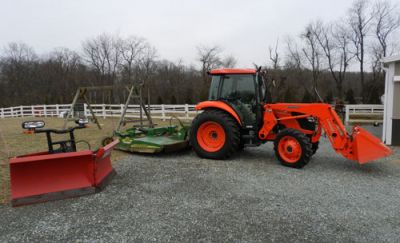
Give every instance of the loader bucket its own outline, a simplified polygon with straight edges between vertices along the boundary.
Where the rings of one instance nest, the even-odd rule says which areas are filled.
[[[111,149],[118,143],[118,139],[105,147],[100,149],[96,152],[88,150],[76,152],[50,154],[46,152],[25,155],[12,158],[10,160],[11,196],[11,202],[12,206],[18,206],[61,199],[80,196],[94,193],[103,187],[111,178],[115,173],[111,165],[110,156]]]
[[[365,164],[367,162],[381,158],[386,157],[392,154],[391,149],[386,146],[377,138],[359,126],[354,126],[352,134],[352,148],[353,158],[361,164]]]

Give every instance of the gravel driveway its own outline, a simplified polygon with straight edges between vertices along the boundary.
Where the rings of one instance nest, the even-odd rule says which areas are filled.
[[[271,144],[247,149],[228,161],[218,161],[199,159],[191,150],[172,155],[152,156],[131,155],[115,165],[118,175],[104,191],[96,195],[17,208],[6,206],[0,206],[0,241],[41,241],[132,241],[183,242],[204,241],[222,242],[309,241],[374,242],[379,241],[400,242],[400,151],[396,147],[396,154],[390,158],[362,166],[346,160],[335,154],[324,137],[320,149],[309,164],[303,169],[299,170],[280,166],[275,158]]]

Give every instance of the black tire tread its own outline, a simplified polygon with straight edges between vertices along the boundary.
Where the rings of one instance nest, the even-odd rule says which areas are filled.
[[[312,143],[312,154],[314,155],[317,151],[319,147],[319,141],[318,141],[314,143]]]
[[[190,143],[193,149],[194,149],[198,156],[205,158],[214,159],[218,159],[222,160],[230,157],[238,150],[240,142],[240,129],[238,124],[236,120],[229,114],[224,111],[216,109],[207,109],[200,114],[196,116],[192,123],[190,134]],[[224,128],[228,140],[228,145],[225,146],[219,151],[211,153],[203,150],[197,143],[197,130],[200,125],[204,122],[211,120],[219,120],[223,122],[219,122]]]
[[[295,129],[290,128],[286,128],[286,129],[281,130],[274,141],[274,149],[276,157],[278,158],[282,165],[295,168],[301,168],[305,166],[310,160],[313,154],[312,145],[309,138],[306,135]],[[285,136],[291,136],[296,138],[300,144],[302,148],[302,155],[300,159],[295,163],[289,163],[284,160],[280,155],[278,149],[279,140]]]

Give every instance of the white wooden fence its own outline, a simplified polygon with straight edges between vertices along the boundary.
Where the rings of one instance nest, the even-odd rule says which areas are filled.
[[[70,110],[71,104],[57,104],[53,105],[41,105],[21,106],[4,108],[0,108],[0,118],[23,117],[63,117]],[[182,104],[180,105],[169,105],[164,104],[160,105],[150,105],[150,111],[152,118],[159,119],[169,119],[172,115],[176,116],[180,119],[191,119],[198,113],[195,109],[195,105]],[[90,104],[96,116],[104,118],[111,117],[119,117],[122,113],[125,104]],[[140,105],[129,105],[127,110],[126,117],[135,118],[140,117]],[[86,104],[84,106],[84,111],[86,116],[91,116],[90,112]]]
[[[366,104],[359,104],[355,105],[346,105],[345,110],[345,124],[347,125],[351,123],[365,124],[368,123],[383,123],[384,106],[382,105]]]
[[[67,113],[70,109],[71,104],[56,104],[54,105],[41,105],[21,106],[4,108],[0,108],[0,118],[21,117],[59,117]],[[382,122],[383,118],[384,109],[383,105],[361,104],[359,105],[346,105],[345,110],[345,123],[367,123]],[[163,104],[161,105],[151,105],[150,110],[152,117],[156,119],[168,119],[172,114],[182,119],[192,119],[198,112],[194,109],[195,105],[184,104],[170,105]],[[104,118],[111,117],[119,117],[123,110],[123,104],[92,104],[93,111],[95,112],[96,116]],[[137,118],[140,116],[140,109],[139,105],[129,105],[127,111],[126,117]],[[86,116],[91,116],[86,104],[85,103],[84,110]]]

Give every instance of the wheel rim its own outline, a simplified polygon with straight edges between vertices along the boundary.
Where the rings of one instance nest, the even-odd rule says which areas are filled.
[[[282,159],[289,163],[294,163],[298,161],[301,157],[302,153],[302,149],[300,143],[294,137],[288,136],[284,136],[286,137],[281,138],[278,145],[278,150],[280,155]]]
[[[226,138],[225,132],[223,127],[219,124],[215,122],[211,121],[207,121],[200,125],[197,132],[197,139],[198,143],[202,149],[208,152],[215,152],[219,150],[224,146]]]

